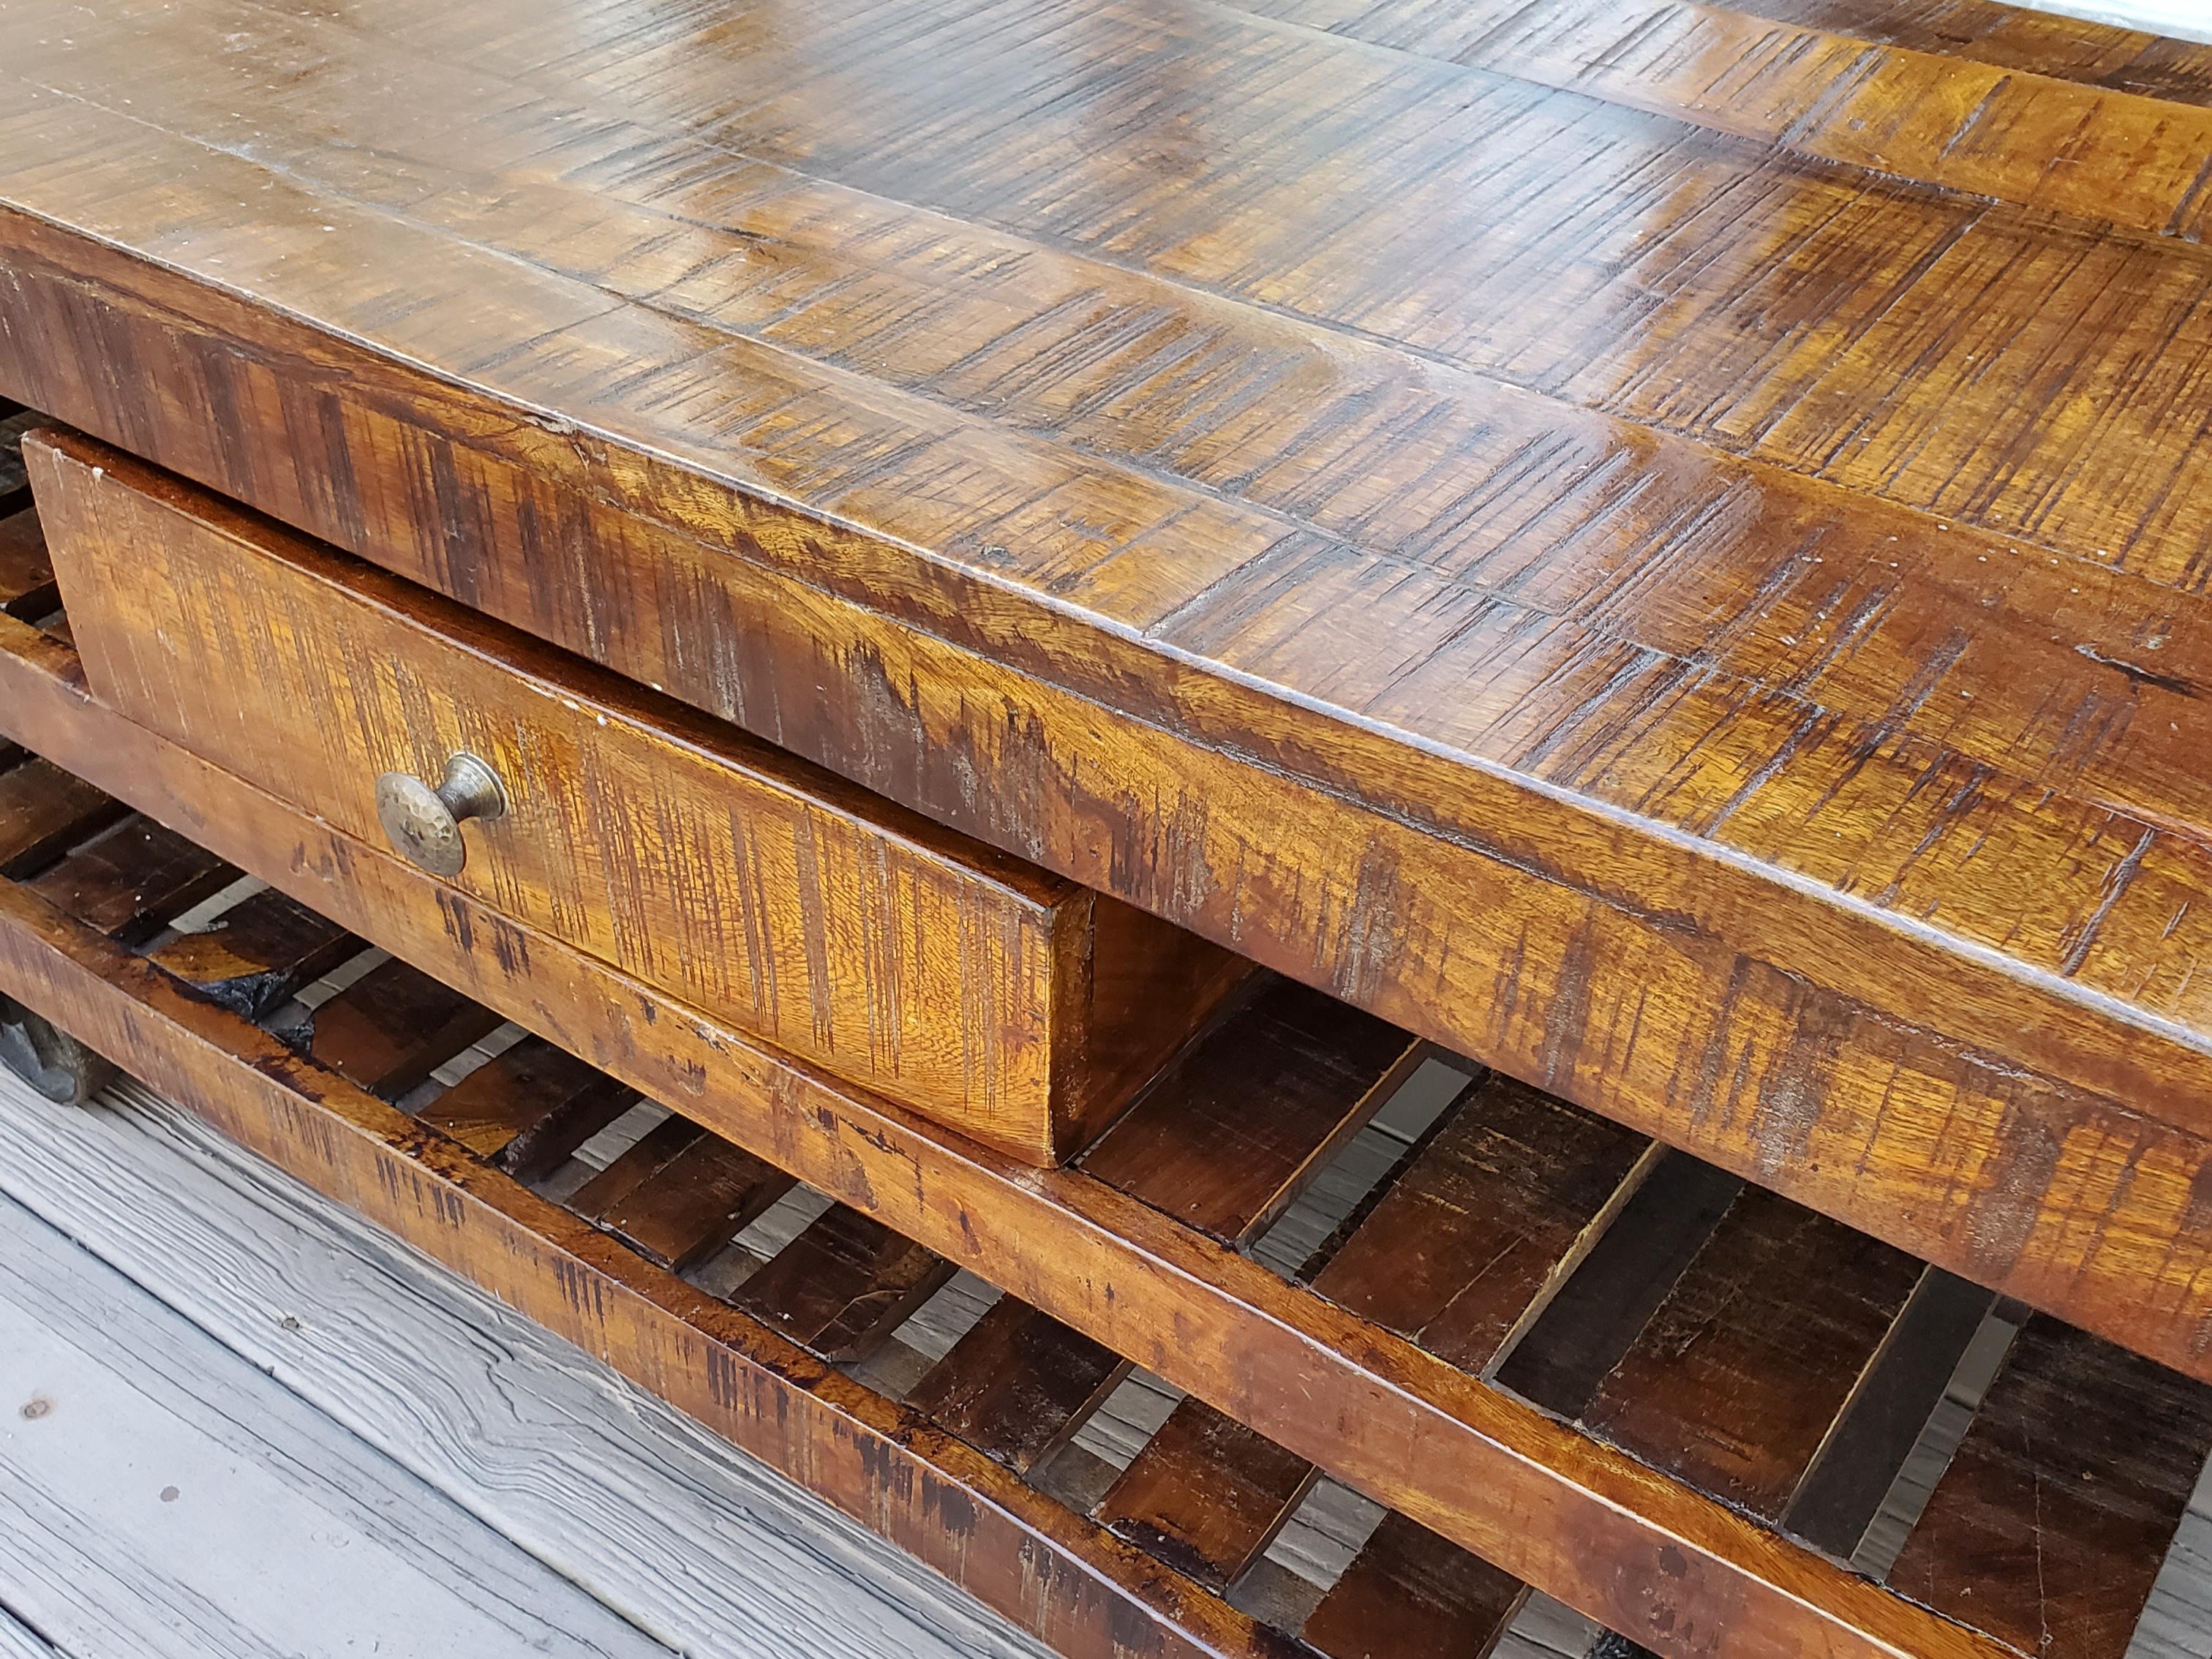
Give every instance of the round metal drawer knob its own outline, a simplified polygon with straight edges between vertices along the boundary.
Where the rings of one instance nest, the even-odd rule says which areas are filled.
[[[464,751],[448,760],[442,781],[435,789],[411,774],[390,772],[379,778],[375,793],[379,818],[394,849],[418,868],[443,878],[459,874],[465,866],[466,848],[460,834],[460,823],[469,818],[494,819],[504,815],[508,803],[498,775],[483,760]]]

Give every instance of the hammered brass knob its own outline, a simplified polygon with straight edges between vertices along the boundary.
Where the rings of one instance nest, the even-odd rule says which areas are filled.
[[[461,872],[466,862],[466,848],[460,834],[460,823],[472,817],[488,820],[503,816],[507,805],[505,790],[496,773],[480,758],[462,751],[448,759],[441,783],[434,789],[416,776],[403,772],[388,772],[378,779],[375,793],[379,817],[393,849],[421,870],[447,878]]]

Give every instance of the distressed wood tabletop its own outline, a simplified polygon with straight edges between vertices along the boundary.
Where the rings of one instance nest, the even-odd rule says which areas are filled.
[[[2212,49],[1966,0],[825,0],[751,4],[629,0],[5,0],[0,6],[0,390],[1425,1035],[2194,1370],[2212,1339],[2211,902],[2212,493]]]

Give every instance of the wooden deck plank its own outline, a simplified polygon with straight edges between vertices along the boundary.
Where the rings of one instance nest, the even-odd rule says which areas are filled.
[[[66,1659],[42,1638],[3,1608],[0,1608],[0,1659]]]
[[[323,975],[364,947],[343,930],[275,889],[264,889],[228,908],[206,930],[180,935],[150,951],[149,958],[204,995],[247,1018],[258,1018],[270,1012],[301,986]]]
[[[834,1362],[858,1361],[877,1348],[905,1317],[951,1277],[954,1267],[934,1254],[847,1206],[838,1205],[823,1213],[741,1286],[733,1301],[801,1346]]]
[[[29,887],[70,915],[125,944],[139,944],[151,938],[173,918],[216,895],[236,880],[240,872],[217,857],[152,819],[137,817],[75,852],[28,883]]]
[[[2212,1449],[2212,1389],[2040,1316],[2024,1327],[1887,1580],[1899,1592],[1991,1631],[2023,1652],[2051,1659],[2117,1659],[2127,1650],[2142,1605]]]
[[[129,807],[44,759],[35,756],[0,773],[0,878],[15,878],[29,875],[70,846],[126,816]]]
[[[1741,1179],[1680,1152],[1670,1152],[1658,1161],[1547,1308],[1497,1370],[1499,1382],[1568,1418],[1580,1416],[1604,1378],[1650,1318],[1744,1187]]]
[[[1991,1293],[1933,1267],[1925,1271],[1792,1498],[1784,1522],[1785,1529],[1846,1560],[1856,1551],[1980,1330],[1995,1299]]]
[[[313,1011],[301,1033],[307,1053],[319,1062],[384,1098],[397,1099],[426,1080],[436,1067],[498,1027],[500,1017],[405,963],[393,957],[374,969]]]
[[[1745,1188],[1582,1414],[1585,1426],[1655,1466],[1764,1519],[1777,1522],[1922,1274],[1921,1265],[1890,1247],[1759,1188]]]
[[[604,1210],[603,1224],[656,1262],[679,1273],[713,1249],[728,1241],[793,1188],[793,1177],[716,1136],[701,1134]]]
[[[270,1655],[327,1659],[379,1650],[396,1653],[468,1652],[489,1659],[664,1659],[669,1651],[430,1487],[11,1202],[0,1201],[0,1241],[10,1269],[0,1291],[0,1393],[10,1419],[0,1455],[0,1599],[67,1653],[187,1659]]]
[[[99,1111],[31,1109],[28,1091],[0,1076],[0,1190],[27,1199],[39,1212],[134,1282],[148,1286],[243,1359],[537,1558],[678,1651],[792,1659],[1052,1659],[1049,1654],[903,1555],[676,1411],[445,1268],[232,1144],[191,1116],[131,1088]]]
[[[1330,1659],[1488,1659],[1528,1595],[1525,1585],[1403,1516],[1388,1514],[1344,1575],[1330,1589],[1301,1632],[1304,1640]]]
[[[662,1118],[600,1171],[586,1182],[568,1200],[568,1206],[580,1216],[600,1224],[634,1192],[707,1133],[700,1126],[678,1114]]]

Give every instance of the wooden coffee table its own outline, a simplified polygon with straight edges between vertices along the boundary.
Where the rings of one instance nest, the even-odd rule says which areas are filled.
[[[821,0],[810,4],[13,0],[0,14],[0,365],[39,509],[0,525],[0,734],[35,755],[0,773],[0,1040],[66,1093],[105,1055],[471,1273],[1076,1654],[1480,1653],[1530,1584],[1662,1653],[2118,1656],[2212,1437],[2212,50],[1979,2],[1368,0]],[[1896,1563],[1847,1565],[1966,1347],[1992,1318],[2020,1330],[1978,1419]],[[1308,1258],[1279,1272],[1260,1243],[1424,1066],[1463,1079]],[[1244,1593],[1277,1528],[1323,1474],[1388,1507],[1352,1566],[1288,1609]],[[1192,1396],[1103,1492],[1067,1473],[1068,1437],[1133,1364]],[[957,1267],[1008,1294],[927,1377],[854,1376]],[[840,1204],[742,1284],[702,1289],[698,1268],[801,1182]],[[680,1116],[582,1194],[545,1184],[642,1091]],[[276,887],[220,945],[168,926],[241,871]],[[536,1039],[447,1098],[426,1079],[505,1019]],[[395,955],[308,1024],[293,996],[365,940]]]

